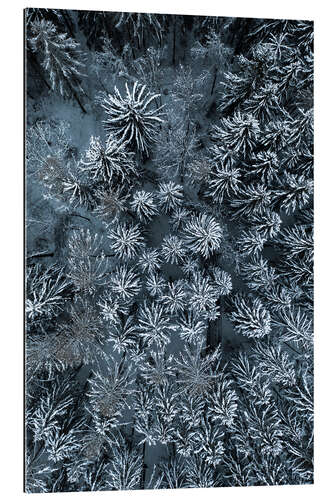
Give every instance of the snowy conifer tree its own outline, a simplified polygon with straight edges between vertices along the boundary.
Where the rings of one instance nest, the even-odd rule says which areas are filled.
[[[151,93],[146,91],[146,87],[135,82],[131,91],[126,83],[126,93],[123,97],[116,86],[113,95],[106,96],[102,102],[102,106],[106,113],[107,117],[104,123],[108,133],[114,135],[118,140],[141,153],[148,155],[149,150],[157,133],[159,125],[163,123],[161,116],[161,107],[157,108],[152,108],[152,102],[160,95]]]
[[[111,248],[119,259],[124,260],[131,259],[137,256],[139,252],[144,245],[144,239],[141,233],[140,229],[138,225],[127,225],[123,223],[119,223],[113,228],[111,226],[108,232],[108,237],[111,241]]]
[[[80,82],[83,75],[83,71],[84,65],[78,43],[64,33],[58,35],[56,26],[49,21],[43,19],[34,21],[31,26],[31,31],[32,35],[30,41],[33,51],[38,53],[42,59],[41,63],[49,78],[53,90],[58,90],[62,96],[74,96],[84,113],[87,113],[78,96],[78,92],[82,91]]]
[[[204,258],[208,258],[211,254],[219,249],[222,241],[223,231],[221,227],[213,217],[205,214],[201,214],[194,217],[187,223],[182,235],[185,244],[189,250],[201,254]]]
[[[258,298],[248,298],[246,299],[240,295],[237,295],[233,301],[235,309],[231,314],[231,318],[237,330],[244,335],[248,337],[254,337],[261,338],[261,337],[269,334],[271,330],[271,319],[269,311],[264,307]]]
[[[82,171],[87,172],[92,179],[96,181],[101,181],[107,184],[117,185],[120,182],[131,182],[133,176],[137,175],[136,167],[133,158],[133,153],[130,153],[125,149],[124,144],[120,143],[110,135],[105,146],[101,144],[100,138],[91,137],[89,148],[86,152],[85,159],[82,160]]]

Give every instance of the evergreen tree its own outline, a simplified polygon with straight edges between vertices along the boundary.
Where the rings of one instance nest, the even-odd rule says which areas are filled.
[[[42,59],[41,63],[48,76],[52,89],[60,92],[63,97],[73,96],[79,104],[82,111],[87,113],[79,98],[78,93],[82,91],[81,85],[82,71],[85,66],[81,59],[82,58],[78,43],[64,33],[58,35],[56,27],[52,22],[42,19],[33,22],[31,26],[31,34],[30,43],[33,51],[37,53]]]
[[[231,314],[231,318],[237,330],[242,334],[248,337],[255,337],[260,338],[270,333],[271,329],[271,317],[269,312],[262,304],[259,299],[250,297],[246,298],[238,294],[233,300],[233,302],[235,309]]]
[[[146,87],[135,82],[131,90],[130,90],[126,82],[126,93],[123,97],[116,86],[114,90],[114,95],[110,94],[103,99],[102,106],[106,113],[107,117],[104,123],[107,132],[115,136],[120,142],[125,144],[139,152],[148,156],[149,149],[157,133],[159,125],[163,123],[161,116],[161,107],[152,109],[151,103],[160,95],[146,92]]]

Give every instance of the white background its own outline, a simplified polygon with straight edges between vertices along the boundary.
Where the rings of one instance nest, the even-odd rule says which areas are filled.
[[[0,246],[1,255],[0,292],[1,296],[0,337],[1,367],[0,408],[0,495],[6,500],[23,498],[23,442],[23,198],[23,7],[36,7],[151,12],[245,17],[311,19],[315,20],[315,60],[316,66],[315,103],[315,265],[315,353],[316,361],[315,384],[316,417],[315,422],[315,486],[298,486],[179,490],[92,493],[94,499],[111,497],[117,500],[201,499],[208,496],[213,500],[218,498],[257,500],[264,498],[303,499],[327,499],[333,497],[333,435],[332,372],[333,360],[332,343],[333,329],[332,270],[332,232],[333,200],[332,177],[333,114],[332,105],[333,76],[332,72],[333,20],[329,1],[267,0],[233,0],[229,2],[208,0],[168,0],[157,2],[145,0],[72,0],[34,1],[28,4],[20,0],[6,0],[0,8],[1,63],[0,125],[1,129],[0,170],[1,235]],[[88,498],[89,493],[58,494],[44,495],[53,498]]]

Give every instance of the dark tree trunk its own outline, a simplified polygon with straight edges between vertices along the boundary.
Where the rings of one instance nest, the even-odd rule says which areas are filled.
[[[209,321],[207,329],[206,341],[206,345],[208,349],[213,349],[217,344],[217,337],[216,332],[218,324],[220,320],[220,318],[216,319],[218,320],[213,321]],[[218,264],[218,256],[214,253],[209,259],[207,262],[207,266],[210,267],[217,266]],[[221,299],[220,297],[217,301],[217,305],[221,308]]]
[[[131,40],[131,35],[128,24],[126,24],[127,32],[130,45],[132,53],[133,60],[136,59],[135,51],[134,50],[134,45],[133,47],[134,43],[132,39]]]
[[[43,82],[48,89],[49,90],[51,90],[51,86],[50,85],[47,81],[41,69],[40,64],[37,59],[37,58],[33,52],[30,48],[28,44],[27,45],[28,55],[35,69]]]
[[[217,71],[217,66],[214,66],[214,74],[213,81],[211,89],[211,94],[212,96],[215,88],[215,86],[217,77],[218,69]]]
[[[246,44],[246,40],[251,28],[252,23],[252,19],[239,19],[240,24],[240,28],[237,32],[237,39],[235,49],[235,54],[237,55],[241,53],[243,48],[245,48]]]
[[[87,113],[77,94],[75,90],[70,83],[68,79],[66,79],[66,82],[73,96],[79,105],[83,113]]]
[[[183,183],[184,181],[185,168],[185,164],[187,148],[187,143],[190,130],[190,119],[188,115],[187,118],[187,127],[186,132],[184,145],[183,150],[182,158],[180,166],[180,182]]]
[[[145,488],[146,474],[147,465],[145,463],[145,456],[146,446],[146,442],[143,443],[142,454],[142,470],[141,485],[141,489],[143,489]]]
[[[67,27],[70,34],[72,38],[76,38],[75,37],[73,30],[73,25],[70,19],[69,15],[65,10],[61,10],[61,13]]]
[[[173,33],[173,56],[172,60],[173,66],[175,66],[176,58],[175,56],[176,52],[176,18],[177,17],[173,16],[173,28],[174,26]]]
[[[52,257],[54,256],[54,252],[45,252],[43,253],[38,253],[30,255],[27,256],[27,259],[39,258]]]

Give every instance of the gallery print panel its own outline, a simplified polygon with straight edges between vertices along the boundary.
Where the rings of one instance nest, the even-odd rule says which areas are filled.
[[[25,9],[26,248],[25,365],[25,488],[27,492],[51,492],[312,484],[313,475],[313,22],[306,21],[38,9]]]

